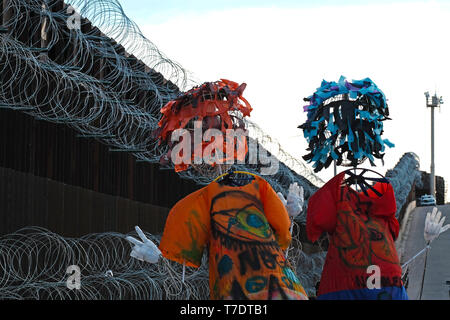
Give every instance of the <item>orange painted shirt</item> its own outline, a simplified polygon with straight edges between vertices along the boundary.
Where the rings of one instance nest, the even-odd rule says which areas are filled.
[[[289,216],[283,204],[276,193],[264,179],[256,176],[251,183],[239,187],[223,185],[213,182],[179,201],[170,211],[159,247],[164,257],[192,267],[200,267],[204,249],[209,246],[210,299],[309,299],[294,272],[286,260],[282,249],[286,249],[291,241]]]

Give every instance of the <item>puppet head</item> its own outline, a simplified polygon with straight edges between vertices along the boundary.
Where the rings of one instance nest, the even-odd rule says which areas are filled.
[[[231,164],[224,164],[232,160],[244,161],[248,149],[246,137],[242,135],[237,137],[237,144],[234,144],[235,138],[233,137],[233,151],[227,153],[227,140],[230,128],[235,131],[239,129],[246,131],[244,117],[249,116],[252,109],[249,103],[241,96],[246,87],[245,83],[240,85],[228,80],[222,79],[215,82],[206,82],[201,85],[190,90],[168,103],[161,109],[162,117],[158,124],[159,128],[156,132],[159,142],[168,146],[168,151],[161,159],[161,163],[167,163],[170,158],[174,159],[176,172],[187,170],[190,165],[205,176],[212,176],[217,175],[219,166],[222,171],[227,171]],[[205,150],[210,152],[214,143],[213,152],[222,153],[222,162],[212,161],[204,161]],[[182,143],[184,139],[189,140],[189,151],[184,150],[180,152],[176,145]],[[209,137],[205,134],[208,129],[215,129],[216,135]],[[175,135],[180,136],[176,129],[184,129],[184,135],[179,139]],[[217,141],[217,133],[222,133],[223,143]],[[234,145],[245,148],[237,152]],[[182,152],[190,152],[188,159]],[[200,132],[201,137],[194,136]],[[203,161],[197,160],[201,156]],[[183,155],[185,160],[180,160]]]
[[[311,152],[303,157],[307,162],[314,162],[314,171],[317,172],[329,166],[334,159],[338,165],[355,167],[368,159],[373,167],[375,158],[383,160],[385,145],[391,147],[395,146],[386,139],[380,139],[383,132],[383,121],[388,119],[389,112],[385,96],[369,78],[352,82],[348,82],[342,75],[338,83],[323,81],[321,85],[313,95],[304,99],[310,104],[304,107],[304,111],[308,113],[306,122],[299,126],[303,131],[309,145],[307,150]]]

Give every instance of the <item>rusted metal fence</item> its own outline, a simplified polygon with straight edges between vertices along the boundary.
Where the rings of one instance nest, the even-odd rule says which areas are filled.
[[[132,231],[135,225],[139,225],[147,231],[156,234],[160,233],[163,229],[168,212],[167,208],[130,200],[120,197],[105,194],[44,178],[6,168],[0,168],[0,234],[8,234],[28,226],[40,226],[67,237],[79,237],[86,234],[111,231],[125,233]]]
[[[22,226],[35,225],[45,227],[66,236],[81,235],[87,232],[121,231],[126,232],[141,222],[147,231],[161,232],[163,227],[161,218],[178,200],[199,188],[193,181],[183,180],[174,172],[160,169],[158,164],[137,163],[131,154],[108,152],[108,147],[94,140],[76,138],[75,131],[64,126],[36,120],[29,116],[10,110],[0,110],[0,169],[2,173],[0,180],[0,234],[11,232]]]

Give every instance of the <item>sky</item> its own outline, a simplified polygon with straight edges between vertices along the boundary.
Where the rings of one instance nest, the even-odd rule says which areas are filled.
[[[157,46],[165,55],[193,73],[200,82],[217,80],[223,78],[248,84],[243,96],[251,103],[253,109],[250,119],[279,141],[283,148],[297,159],[306,154],[307,143],[297,126],[306,121],[306,115],[303,111],[303,98],[312,95],[322,80],[337,81],[342,74],[349,80],[370,77],[386,95],[392,120],[384,122],[384,137],[396,144],[395,148],[386,150],[384,167],[378,160],[376,170],[382,174],[394,166],[405,152],[414,152],[419,156],[422,170],[430,172],[431,146],[430,110],[426,108],[424,91],[443,96],[444,104],[435,113],[435,160],[436,174],[450,181],[450,79],[450,46],[448,36],[450,29],[450,1],[313,1],[234,1],[153,1],[119,0],[126,15],[137,23],[143,34]],[[326,182],[333,176],[333,169],[331,165],[317,174]]]

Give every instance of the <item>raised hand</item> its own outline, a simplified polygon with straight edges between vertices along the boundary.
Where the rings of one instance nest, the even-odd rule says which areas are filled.
[[[450,228],[450,224],[443,226],[446,217],[441,217],[441,213],[435,206],[432,211],[433,212],[428,212],[425,220],[424,237],[426,241],[430,243],[434,240],[439,236],[439,234],[444,232]]]
[[[299,187],[297,183],[294,183],[290,185],[287,198],[286,200],[281,192],[277,193],[281,200],[285,206],[288,212],[289,216],[293,218],[297,216],[302,211],[302,207],[304,202],[304,191],[302,187],[301,186]]]
[[[142,241],[142,242],[130,236],[125,237],[131,243],[135,245],[129,255],[139,260],[144,261],[151,263],[155,263],[158,262],[159,257],[161,253],[157,246],[150,240],[149,240],[138,226],[136,226],[135,229]]]

